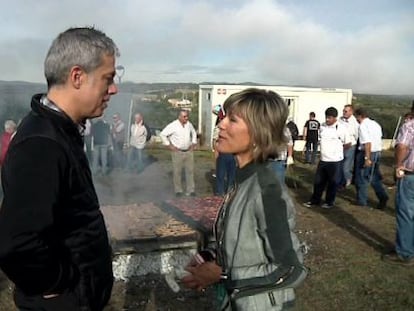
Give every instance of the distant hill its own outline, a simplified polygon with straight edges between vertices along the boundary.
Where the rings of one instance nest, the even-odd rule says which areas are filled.
[[[410,112],[414,97],[410,96],[396,95],[381,95],[359,94],[354,94],[353,105],[356,107],[362,107],[367,110],[369,117],[379,122],[383,129],[383,134],[384,138],[392,138],[398,124],[399,118],[403,116],[405,113]]]

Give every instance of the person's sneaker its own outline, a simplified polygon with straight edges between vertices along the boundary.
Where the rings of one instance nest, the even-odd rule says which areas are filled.
[[[178,198],[183,196],[183,193],[181,192],[177,192],[176,191],[175,196]]]
[[[314,206],[316,204],[314,204],[310,201],[303,203],[303,206],[310,208]]]
[[[189,195],[189,196],[194,197],[196,197],[196,193],[195,192],[191,192]]]
[[[329,209],[334,207],[334,205],[332,204],[324,203],[321,207],[325,209]]]
[[[382,260],[387,263],[392,264],[406,266],[414,266],[414,257],[406,258],[399,255],[395,252],[391,252],[382,256]]]

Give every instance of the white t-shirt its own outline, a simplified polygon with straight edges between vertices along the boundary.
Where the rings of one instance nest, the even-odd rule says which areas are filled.
[[[350,135],[351,143],[351,145],[356,145],[358,140],[359,132],[359,126],[358,122],[354,116],[352,115],[347,119],[343,118],[343,116],[340,120],[340,124],[341,122],[347,129]]]
[[[375,121],[369,118],[364,118],[360,124],[359,129],[359,143],[360,141],[359,149],[364,151],[364,144],[371,143],[371,152],[377,152],[382,150],[382,129],[380,125]]]
[[[139,124],[135,123],[131,125],[130,145],[138,149],[142,149],[145,147],[146,143],[147,130],[142,121]]]
[[[343,145],[351,142],[351,139],[346,127],[341,123],[336,122],[332,125],[328,125],[324,122],[321,126],[319,135],[320,139],[321,161],[328,162],[338,162],[343,160],[344,156],[343,149]]]

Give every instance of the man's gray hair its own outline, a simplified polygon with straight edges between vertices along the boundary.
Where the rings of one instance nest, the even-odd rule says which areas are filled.
[[[6,130],[11,129],[15,129],[17,127],[16,123],[12,120],[6,120],[4,124],[5,131]]]
[[[65,83],[70,70],[73,66],[79,66],[88,73],[94,70],[100,66],[104,55],[119,57],[119,51],[113,40],[100,31],[91,27],[85,27],[83,28],[71,28],[61,33],[53,42],[47,54],[44,64],[44,72],[49,89],[53,86]]]

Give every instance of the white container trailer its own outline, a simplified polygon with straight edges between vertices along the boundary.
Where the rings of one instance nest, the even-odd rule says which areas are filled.
[[[286,101],[289,106],[289,115],[297,125],[301,134],[305,123],[309,117],[309,113],[313,111],[316,115],[316,119],[322,123],[325,119],[324,112],[329,107],[335,107],[338,111],[340,117],[344,106],[352,103],[352,89],[322,88],[300,87],[274,86],[261,86],[239,85],[199,85],[199,116],[198,131],[200,134],[200,141],[201,145],[211,147],[212,136],[216,120],[216,116],[212,112],[214,105],[223,105],[224,101],[231,95],[244,89],[253,87],[255,88],[271,90],[277,93]]]

